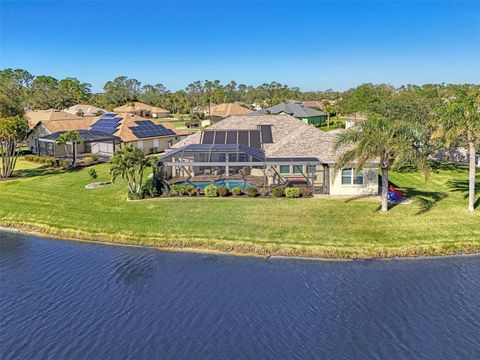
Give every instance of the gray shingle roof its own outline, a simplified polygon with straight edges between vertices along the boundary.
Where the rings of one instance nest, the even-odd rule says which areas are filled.
[[[266,109],[270,114],[278,114],[282,112],[293,116],[299,118],[311,117],[322,116],[326,115],[325,113],[302,105],[297,103],[281,103]]]
[[[288,115],[260,115],[256,116],[231,116],[209,127],[208,130],[241,130],[256,129],[260,125],[272,125],[272,131],[273,143],[269,144],[263,144],[263,148],[267,157],[315,157],[326,163],[334,163],[338,158],[340,151],[334,151],[335,135],[324,132],[293,117]],[[190,144],[197,144],[201,143],[201,132],[198,132],[178,142],[172,147],[176,148]]]

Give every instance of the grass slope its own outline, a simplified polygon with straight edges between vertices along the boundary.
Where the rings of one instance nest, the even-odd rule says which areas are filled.
[[[445,167],[433,174],[427,184],[419,173],[393,173],[390,178],[397,186],[405,188],[414,201],[409,205],[398,205],[385,214],[377,213],[379,202],[369,199],[352,200],[336,199],[211,199],[201,198],[157,199],[138,202],[125,202],[126,183],[121,180],[104,188],[87,190],[83,187],[91,181],[86,170],[65,173],[51,172],[43,167],[21,161],[19,165],[19,178],[0,182],[0,225],[17,227],[63,237],[155,246],[169,248],[189,248],[228,251],[252,254],[266,254],[329,257],[385,257],[480,252],[480,209],[473,214],[467,212],[465,196],[467,173],[465,168]],[[95,165],[100,181],[109,180],[109,164]]]

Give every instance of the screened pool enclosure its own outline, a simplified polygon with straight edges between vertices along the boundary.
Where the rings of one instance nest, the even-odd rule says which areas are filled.
[[[263,150],[242,144],[190,144],[183,147],[171,150],[159,159],[159,165],[163,166],[168,177],[172,178],[173,182],[189,180],[203,180],[214,181],[220,179],[244,179],[258,186],[265,186],[286,185],[293,182],[321,191],[324,183],[324,173],[322,164],[316,157],[267,157]],[[280,169],[287,167],[296,172],[280,174]]]

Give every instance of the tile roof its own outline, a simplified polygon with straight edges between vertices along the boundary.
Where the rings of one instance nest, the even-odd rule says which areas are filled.
[[[149,105],[144,103],[138,102],[134,102],[132,103],[128,103],[118,107],[114,108],[114,112],[121,113],[128,112],[132,112],[147,111],[153,113],[164,113],[166,114],[171,113],[167,110],[163,109],[159,107]]]
[[[92,105],[86,104],[77,104],[63,110],[65,112],[75,115],[80,111],[83,113],[83,116],[96,116],[98,112],[99,113],[104,113],[108,112],[106,110]]]
[[[83,118],[69,113],[64,111],[53,109],[47,110],[32,110],[25,112],[25,116],[28,122],[30,128],[35,127],[39,122],[50,121],[73,120],[78,120]]]
[[[335,151],[334,147],[336,135],[324,132],[289,115],[258,115],[256,116],[231,116],[209,127],[208,130],[225,130],[229,129],[234,130],[239,130],[256,129],[260,125],[272,125],[272,131],[273,143],[269,144],[263,144],[263,148],[267,157],[315,157],[326,163],[333,163],[337,161],[341,151]],[[173,145],[176,148],[190,144],[199,144],[201,141],[201,131],[193,134]]]
[[[251,110],[235,103],[222,103],[224,104],[214,105],[216,106],[211,106],[210,109],[211,116],[223,117],[223,118],[234,115],[244,115],[248,114],[252,111]],[[206,111],[208,112],[208,107],[207,105]]]

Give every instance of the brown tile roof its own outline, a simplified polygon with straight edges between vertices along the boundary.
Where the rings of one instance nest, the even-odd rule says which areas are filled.
[[[121,113],[128,112],[132,112],[147,111],[153,113],[171,113],[167,110],[163,109],[159,107],[152,106],[144,103],[138,102],[134,102],[132,103],[128,103],[124,105],[114,108],[114,112]]]
[[[80,111],[83,113],[83,116],[96,116],[98,112],[104,113],[108,112],[106,110],[92,105],[86,104],[77,104],[63,110],[65,112],[75,115]]]
[[[209,127],[209,130],[220,129],[218,130],[227,129],[237,130],[248,129],[257,129],[257,125],[272,125],[272,130],[273,144],[262,144],[267,157],[299,157],[310,156],[319,158],[323,163],[333,163],[337,161],[341,151],[335,151],[334,146],[336,135],[324,132],[289,115],[259,115],[257,116],[231,116]],[[172,147],[176,148],[194,143],[200,143],[201,139],[201,132],[198,132],[178,142]]]
[[[251,110],[241,106],[235,103],[224,103],[214,106],[212,106],[210,110],[212,116],[220,117],[224,118],[229,116],[238,115],[245,115],[251,113]],[[208,107],[207,105],[206,111],[208,112]]]
[[[134,134],[130,128],[137,126],[136,121],[140,121],[145,120],[152,121],[153,123],[161,125],[170,130],[174,131],[176,135],[188,135],[191,133],[188,131],[180,130],[176,128],[171,124],[167,122],[162,122],[161,120],[146,118],[137,115],[133,115],[130,113],[118,113],[117,116],[122,118],[118,127],[117,131],[112,134],[117,136],[124,142],[128,142],[140,140],[145,140],[157,138],[170,137],[175,135],[158,136],[149,138],[139,138]],[[92,125],[96,122],[101,117],[97,117],[93,120]]]
[[[323,109],[323,102],[321,101],[303,101],[301,104],[304,106],[314,108]]]
[[[48,121],[73,120],[79,120],[84,118],[60,110],[52,109],[47,110],[32,110],[25,112],[25,116],[28,122],[30,128],[34,127],[40,122]]]
[[[93,120],[90,116],[85,118],[66,120],[59,120],[45,121],[41,121],[41,124],[52,133],[60,131],[79,130],[88,130]]]

